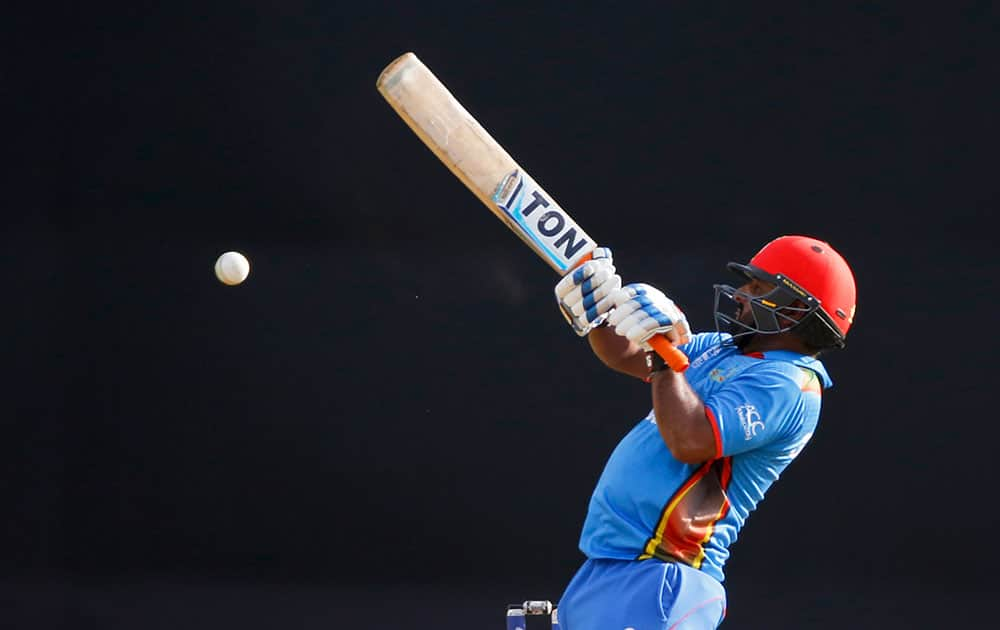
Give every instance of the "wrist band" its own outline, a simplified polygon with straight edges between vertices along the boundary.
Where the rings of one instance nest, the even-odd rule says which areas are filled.
[[[669,368],[669,366],[659,354],[654,351],[649,351],[645,356],[647,368],[649,369],[650,374]]]
[[[654,351],[646,352],[645,358],[647,367],[649,371],[645,379],[644,379],[646,383],[651,383],[653,375],[659,372],[669,368],[669,366],[659,354]]]

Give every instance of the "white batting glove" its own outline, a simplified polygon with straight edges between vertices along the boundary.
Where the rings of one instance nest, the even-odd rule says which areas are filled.
[[[579,336],[584,336],[603,322],[614,305],[610,299],[611,294],[620,289],[622,282],[614,267],[611,249],[601,247],[592,251],[592,259],[563,277],[555,287],[555,296],[565,318]]]
[[[615,308],[608,319],[609,325],[614,326],[616,333],[638,344],[648,351],[653,349],[646,341],[657,334],[664,334],[675,346],[687,343],[690,339],[690,331],[688,323],[682,311],[660,290],[650,285],[642,283],[634,283],[617,290],[610,296]]]

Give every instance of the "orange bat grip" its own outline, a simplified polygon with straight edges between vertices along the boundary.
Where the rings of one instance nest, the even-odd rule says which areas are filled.
[[[689,366],[689,359],[684,353],[671,344],[669,340],[663,335],[656,335],[647,341],[672,370],[679,373],[684,372]]]

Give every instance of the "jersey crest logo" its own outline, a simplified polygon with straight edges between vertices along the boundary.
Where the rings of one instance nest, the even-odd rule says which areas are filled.
[[[754,405],[748,404],[737,406],[736,410],[747,441],[755,437],[758,431],[765,429],[765,425],[760,414]]]

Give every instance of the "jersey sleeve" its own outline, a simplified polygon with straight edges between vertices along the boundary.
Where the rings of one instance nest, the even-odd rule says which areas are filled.
[[[692,335],[688,343],[684,344],[678,345],[678,349],[685,353],[689,358],[693,359],[711,347],[719,343],[720,337],[718,333],[704,333],[696,333]]]
[[[716,434],[718,457],[734,455],[780,442],[796,440],[803,425],[806,409],[802,402],[803,391],[796,373],[765,364],[756,369],[747,369],[730,380],[705,401],[706,412]]]

